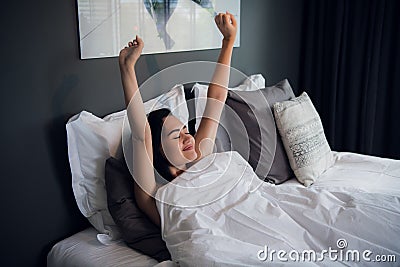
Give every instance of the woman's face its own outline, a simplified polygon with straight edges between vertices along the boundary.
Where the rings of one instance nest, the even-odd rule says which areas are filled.
[[[188,131],[185,125],[180,122],[175,116],[170,115],[165,118],[161,135],[161,140],[162,150],[165,156],[171,165],[179,169],[184,169],[185,164],[191,162],[197,158],[197,154],[195,150],[195,140],[191,134]]]

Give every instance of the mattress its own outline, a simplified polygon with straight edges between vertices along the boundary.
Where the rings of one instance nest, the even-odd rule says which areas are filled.
[[[128,247],[123,241],[119,241],[106,245],[101,244],[96,237],[98,233],[92,226],[69,237],[55,244],[47,255],[47,267],[70,267],[74,266],[97,267],[110,267],[155,266],[159,267],[166,266],[175,266],[172,261],[166,261],[161,263]]]

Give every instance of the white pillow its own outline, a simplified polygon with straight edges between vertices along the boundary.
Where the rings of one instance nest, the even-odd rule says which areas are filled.
[[[86,111],[83,111],[70,118],[66,126],[68,146],[68,153],[72,177],[72,184],[73,190],[77,204],[81,212],[98,231],[104,235],[97,236],[104,244],[108,241],[117,239],[120,235],[114,222],[108,210],[105,183],[105,160],[111,156],[118,158],[122,157],[121,141],[123,122],[127,111],[125,110],[108,115],[102,119]],[[170,109],[172,113],[186,123],[189,116],[186,104],[183,85],[177,85],[168,92],[154,99],[145,102],[145,113],[165,107]]]
[[[303,92],[299,97],[286,101],[278,102],[273,105],[275,120],[291,166],[298,180],[306,186],[310,185],[324,172],[334,164],[334,158],[325,136],[321,120],[307,93]]]
[[[193,85],[192,91],[194,91],[195,99],[195,117],[196,119],[195,126],[196,132],[198,128],[205,109],[207,98],[208,85],[197,83]],[[255,74],[246,78],[243,83],[237,86],[238,87],[228,88],[229,90],[248,91],[252,91],[260,89],[265,87],[265,79],[262,74]],[[223,127],[219,126],[216,136],[215,143],[217,152],[223,151],[227,151],[231,150],[231,143],[228,135],[226,131]]]

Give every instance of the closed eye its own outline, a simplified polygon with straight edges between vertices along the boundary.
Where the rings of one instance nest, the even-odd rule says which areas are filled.
[[[168,136],[175,132],[179,132],[181,130],[177,129],[176,129],[172,130],[172,131],[168,133]],[[187,130],[187,127],[185,126],[183,126],[182,130]],[[180,137],[180,135],[176,136],[178,137],[171,138],[174,139],[179,139]],[[190,134],[189,132],[185,132],[184,134]]]
[[[175,137],[172,139],[179,139],[181,137],[179,136]],[[191,135],[190,134],[189,132],[187,132],[183,134],[187,135]]]

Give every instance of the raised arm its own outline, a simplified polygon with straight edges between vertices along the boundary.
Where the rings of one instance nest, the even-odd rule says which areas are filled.
[[[232,14],[226,12],[225,14],[221,13],[215,17],[215,22],[218,28],[223,35],[222,46],[212,80],[208,89],[206,107],[198,129],[195,136],[196,151],[199,159],[211,153],[212,153],[219,122],[222,111],[227,95],[227,89],[229,82],[230,67],[233,48],[237,30],[237,24],[236,20]]]
[[[153,196],[156,190],[156,185],[153,168],[153,162],[152,143],[150,127],[147,120],[143,103],[138,86],[135,70],[135,65],[141,54],[144,44],[142,40],[136,36],[136,39],[128,43],[128,46],[121,50],[119,56],[119,61],[122,83],[124,91],[125,102],[127,107],[127,114],[132,134],[133,152],[134,163],[133,161],[133,174],[135,178],[135,183],[134,190],[137,203],[140,208],[156,225],[160,226],[160,218]]]

